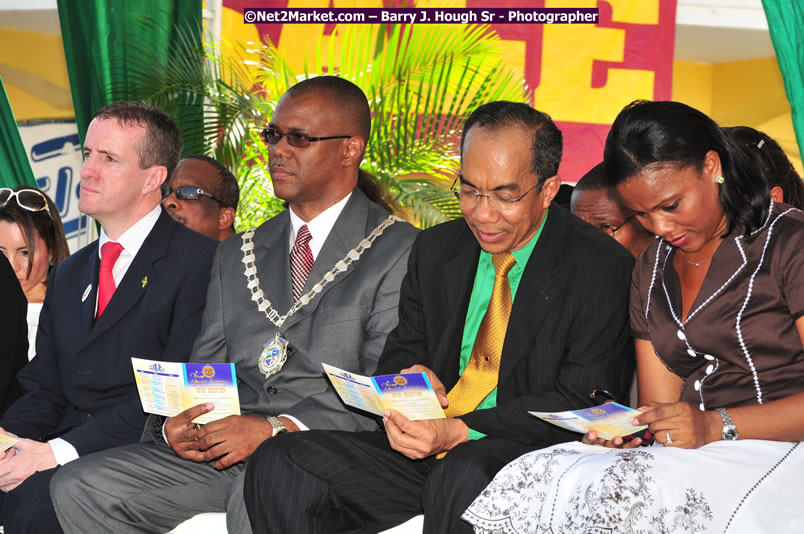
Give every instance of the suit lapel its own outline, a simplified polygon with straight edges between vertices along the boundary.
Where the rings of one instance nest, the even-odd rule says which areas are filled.
[[[501,359],[498,381],[498,385],[504,382],[523,356],[533,352],[531,346],[550,307],[552,301],[560,295],[560,290],[553,280],[554,276],[563,269],[563,252],[565,238],[567,213],[559,209],[552,209],[549,214],[542,233],[531,255],[523,273],[512,308]]]
[[[480,248],[474,236],[465,224],[462,233],[454,242],[455,244],[452,252],[446,256],[452,258],[443,264],[443,273],[439,279],[444,281],[443,287],[444,293],[442,302],[449,303],[455,312],[447,314],[449,318],[444,329],[445,338],[442,344],[444,361],[448,362],[448,375],[441,378],[448,390],[457,382],[460,365],[460,354],[464,328],[479,258]]]
[[[96,307],[98,278],[99,274],[99,260],[98,249],[99,241],[95,241],[91,246],[92,248],[88,260],[81,273],[80,285],[82,298],[81,307],[82,338],[87,339],[94,324],[94,318]],[[85,299],[84,294],[89,289]]]
[[[369,201],[359,190],[355,189],[344,207],[335,223],[317,257],[304,287],[303,294],[308,293],[316,283],[322,280],[323,276],[341,260],[372,230],[367,227]],[[325,294],[342,281],[354,270],[354,263],[346,271],[338,275],[332,282],[328,283],[312,302],[295,313],[283,326],[284,330],[311,314]],[[286,263],[290,262],[286,255]],[[290,280],[289,274],[285,280]]]
[[[254,236],[255,248],[255,260],[260,283],[266,297],[281,316],[287,313],[293,304],[289,258],[290,221],[289,212],[285,210],[258,228]],[[239,274],[244,285],[246,283],[241,270]]]
[[[163,211],[153,228],[143,243],[114,293],[105,310],[91,331],[88,343],[99,336],[124,317],[141,298],[153,283],[158,275],[154,267],[155,262],[166,255],[168,251],[168,246],[177,224]]]

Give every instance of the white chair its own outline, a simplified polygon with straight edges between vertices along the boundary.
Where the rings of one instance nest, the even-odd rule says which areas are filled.
[[[227,534],[225,513],[204,513],[192,517],[175,528],[168,534]],[[385,531],[380,534],[421,534],[423,527],[423,515],[419,515],[402,524]]]

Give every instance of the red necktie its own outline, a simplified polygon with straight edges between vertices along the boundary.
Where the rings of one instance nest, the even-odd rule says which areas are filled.
[[[296,238],[295,243],[290,253],[290,260],[293,296],[294,300],[298,300],[301,296],[305,284],[314,263],[314,259],[312,253],[309,243],[312,237],[307,226],[303,224],[299,229]]]
[[[123,246],[118,243],[109,241],[102,246],[101,251],[101,258],[99,274],[98,295],[98,299],[96,319],[100,317],[111,298],[116,288],[116,285],[112,274],[113,268],[119,256],[123,250]]]

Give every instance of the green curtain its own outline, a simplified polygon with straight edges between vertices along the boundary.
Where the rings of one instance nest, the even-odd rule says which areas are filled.
[[[0,187],[15,187],[19,185],[28,185],[37,187],[35,177],[15,119],[1,77],[0,80]]]
[[[793,123],[800,152],[804,157],[804,30],[804,2],[787,0],[763,0],[762,2],[768,23],[769,31],[775,50],[778,62],[784,81],[787,98],[791,106]]]
[[[166,2],[155,2],[151,0],[94,0],[90,1],[58,0],[58,9],[78,132],[82,143],[91,118],[98,109],[115,101],[142,98],[137,92],[136,84],[127,78],[126,64],[135,61],[167,61],[181,28],[197,37],[201,47],[202,0],[174,0]],[[201,104],[175,114],[182,131],[186,122],[202,119]],[[134,56],[130,48],[134,42],[141,48],[145,42],[150,52],[148,58]]]

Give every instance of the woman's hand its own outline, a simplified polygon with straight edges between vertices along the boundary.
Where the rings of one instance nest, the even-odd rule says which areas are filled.
[[[614,438],[607,440],[600,438],[595,431],[591,431],[582,436],[582,442],[586,444],[603,446],[609,448],[613,448],[628,449],[637,447],[643,444],[643,438],[639,437],[634,437],[629,439],[619,436],[615,436]],[[638,407],[638,411],[643,412],[651,408],[647,407]],[[635,422],[636,418],[632,423],[636,426],[640,426]]]
[[[635,424],[643,425],[647,424],[650,431],[654,436],[656,440],[664,445],[682,448],[697,448],[713,441],[719,440],[722,427],[722,421],[717,411],[702,411],[686,402],[676,402],[674,403],[656,403],[646,408],[643,413],[634,419]]]
[[[595,431],[590,431],[583,436],[582,441],[584,443],[592,445],[600,445],[609,448],[629,449],[637,447],[643,443],[642,438],[636,437],[630,440],[627,440],[620,436],[617,436],[609,440],[600,439]]]

